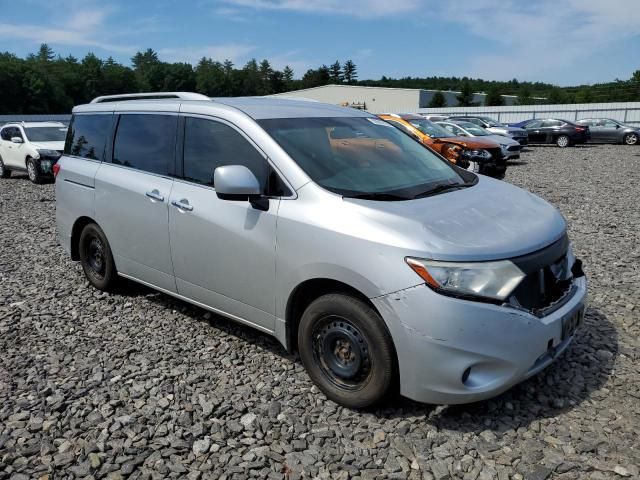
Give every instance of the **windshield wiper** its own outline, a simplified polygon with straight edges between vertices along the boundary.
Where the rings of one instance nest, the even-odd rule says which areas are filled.
[[[470,183],[452,184],[439,184],[423,192],[417,194],[412,198],[422,198],[453,190],[456,190],[473,186],[475,183],[468,182]]]
[[[376,192],[371,192],[369,193],[364,193],[349,195],[344,195],[344,198],[361,199],[367,200],[390,201],[395,201],[408,200],[412,198],[408,197],[390,193]]]

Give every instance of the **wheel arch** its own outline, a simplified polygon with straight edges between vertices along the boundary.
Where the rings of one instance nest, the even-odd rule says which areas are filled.
[[[79,242],[82,231],[86,225],[93,223],[98,224],[95,220],[87,216],[80,216],[74,223],[72,229],[70,246],[71,252],[71,256],[72,260],[76,261],[80,260],[79,247]]]
[[[322,296],[331,293],[344,293],[359,299],[365,303],[383,318],[379,311],[367,296],[358,289],[348,284],[338,280],[330,278],[312,278],[303,281],[292,290],[288,298],[285,311],[286,345],[287,351],[292,352],[297,349],[297,340],[298,328],[302,314],[311,303]]]

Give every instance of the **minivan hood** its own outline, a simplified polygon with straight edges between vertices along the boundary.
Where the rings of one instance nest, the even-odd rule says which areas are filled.
[[[65,141],[55,141],[53,142],[30,142],[30,143],[34,148],[39,149],[46,149],[62,151],[64,148]]]
[[[527,191],[504,182],[480,175],[476,186],[415,200],[391,202],[371,201],[345,198],[345,201],[356,204],[362,208],[361,212],[389,234],[403,239],[402,244],[413,250],[410,254],[438,260],[461,261],[478,261],[510,258],[526,254],[544,248],[562,237],[566,230],[565,220],[557,209],[542,199]]]

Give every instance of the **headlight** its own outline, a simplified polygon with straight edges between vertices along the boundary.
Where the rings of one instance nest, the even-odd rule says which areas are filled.
[[[462,152],[463,157],[468,158],[476,157],[485,158],[491,158],[491,153],[486,150],[479,150],[475,149],[477,150],[466,150]]]
[[[41,158],[58,159],[61,155],[58,151],[54,150],[46,149],[39,149],[37,150]]]
[[[484,262],[444,262],[408,257],[406,262],[428,285],[437,290],[454,294],[477,296],[499,300],[505,300],[526,276],[515,264],[508,260]]]

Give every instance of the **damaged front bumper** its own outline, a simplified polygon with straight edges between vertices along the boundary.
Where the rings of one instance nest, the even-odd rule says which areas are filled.
[[[473,402],[493,397],[542,370],[567,348],[573,338],[575,328],[581,321],[586,304],[587,283],[584,276],[573,280],[571,297],[561,307],[542,317],[510,307],[449,297],[436,293],[424,284],[372,299],[388,325],[394,340],[399,362],[401,394],[416,401],[439,404],[456,404]]]

